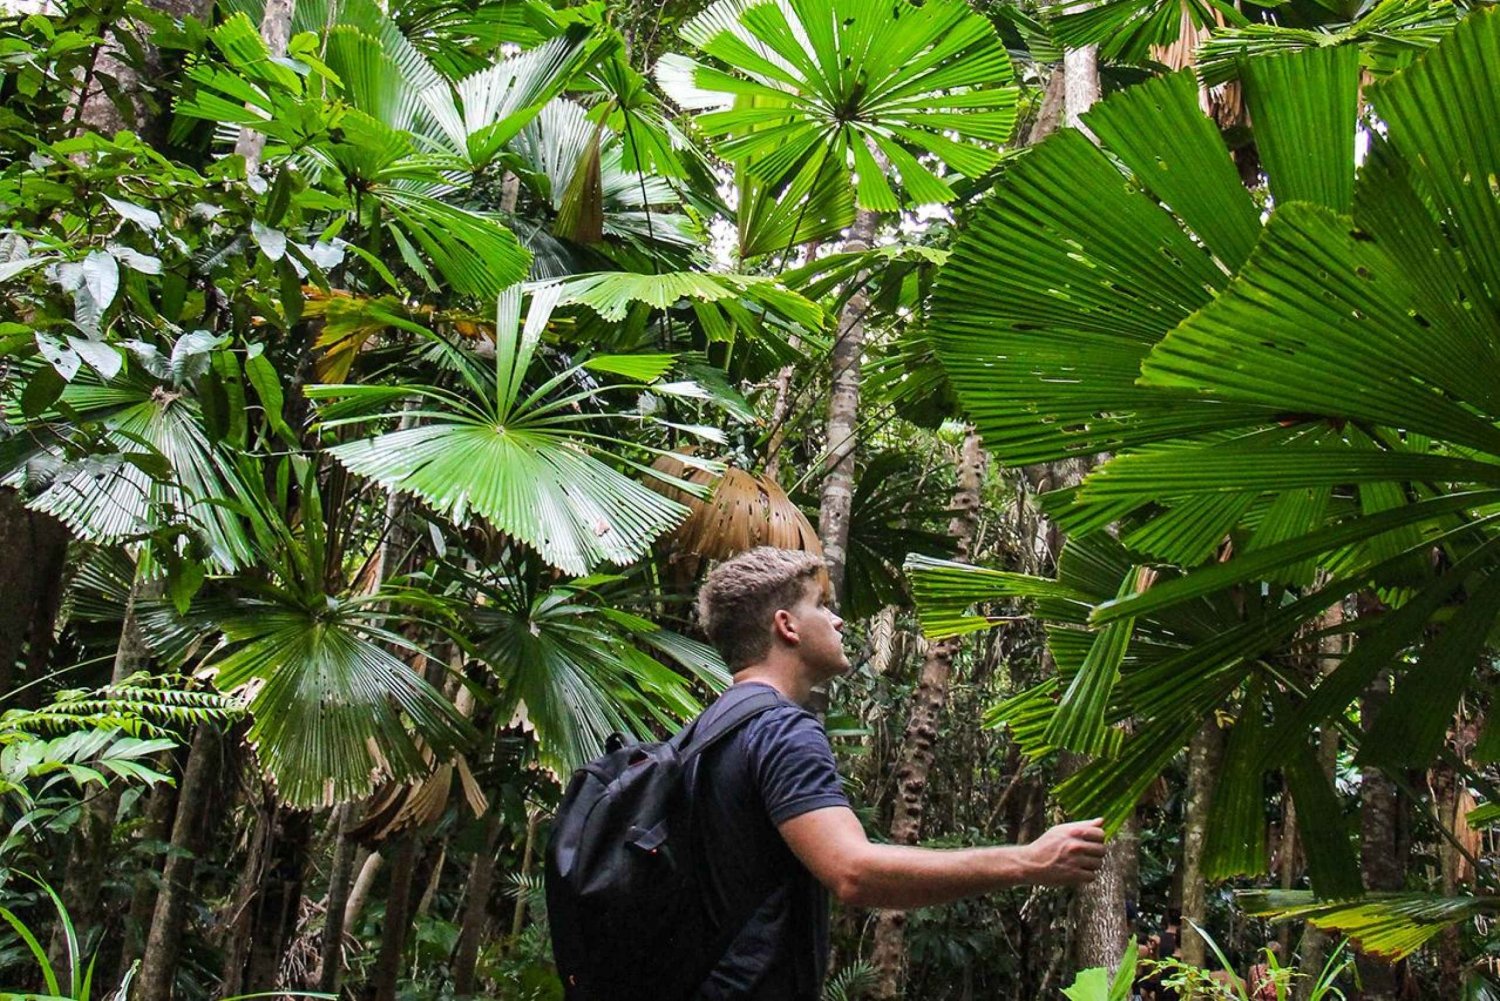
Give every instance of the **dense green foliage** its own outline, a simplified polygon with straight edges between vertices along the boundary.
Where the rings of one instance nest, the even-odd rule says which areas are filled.
[[[1277,915],[1347,932],[1362,955],[1404,958],[1410,983],[1486,996],[1494,875],[1480,862],[1495,813],[1492,641],[1500,615],[1495,538],[1500,305],[1500,13],[1440,2],[969,4],[959,0],[735,0],[690,4],[302,0],[281,4],[91,0],[0,18],[0,559],[17,610],[0,617],[0,914],[18,937],[0,944],[0,989],[198,999],[275,988],[399,996],[557,997],[535,867],[561,780],[616,732],[643,738],[670,732],[730,681],[688,610],[698,574],[727,547],[811,522],[832,443],[819,430],[838,340],[868,327],[843,599],[858,667],[832,691],[827,727],[872,837],[888,836],[900,784],[921,773],[922,843],[940,846],[1033,838],[1057,812],[1104,815],[1135,844],[1130,888],[1144,938],[1181,900],[1191,842],[1226,966],[1253,958]],[[909,997],[1049,997],[1089,962],[1076,945],[1087,897],[1020,890],[913,916],[902,943]],[[934,655],[920,638],[959,637],[939,702],[940,745],[915,766],[902,737]],[[866,996],[884,982],[860,913],[838,913],[830,997]],[[1051,137],[1064,51],[1092,43],[1107,98]],[[1371,876],[1373,788],[1393,782],[1406,869],[1392,887]],[[972,428],[991,457],[975,519],[950,508]],[[1304,945],[1309,989],[1348,981],[1348,962]],[[1226,748],[1206,781],[1182,760],[1205,723]],[[1068,997],[1117,997],[1130,977],[1085,970]],[[874,215],[875,247],[834,244]],[[1207,827],[1189,800],[1211,789]]]

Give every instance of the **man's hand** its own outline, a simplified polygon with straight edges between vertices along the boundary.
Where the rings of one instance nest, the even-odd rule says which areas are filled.
[[[1092,882],[1103,863],[1105,852],[1103,820],[1097,818],[1092,820],[1060,824],[1051,828],[1025,848],[1034,871],[1031,882],[1052,885],[1072,885]]]

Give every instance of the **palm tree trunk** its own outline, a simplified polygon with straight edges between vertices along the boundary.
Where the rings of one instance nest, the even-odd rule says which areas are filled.
[[[1404,870],[1398,844],[1400,803],[1397,787],[1379,768],[1367,766],[1361,770],[1361,865],[1366,888],[1371,891],[1396,891],[1403,888]],[[1357,951],[1356,962],[1365,1001],[1397,1001],[1397,982],[1393,965],[1377,956]],[[1366,731],[1380,714],[1390,694],[1390,677],[1384,674],[1372,684],[1362,699],[1360,715]]]
[[[1203,968],[1207,960],[1206,943],[1189,922],[1205,927],[1206,917],[1207,889],[1203,873],[1203,854],[1213,797],[1224,747],[1224,735],[1215,718],[1210,718],[1194,736],[1189,746],[1187,784],[1188,796],[1185,811],[1183,850],[1183,869],[1181,950],[1184,963]]]
[[[1065,50],[1063,64],[1064,80],[1064,124],[1068,127],[1085,130],[1080,117],[1100,99],[1101,89],[1099,74],[1097,46],[1087,46],[1082,48]]]
[[[820,497],[818,532],[835,595],[840,598],[843,594],[850,513],[853,494],[859,408],[861,366],[865,340],[865,315],[869,305],[868,295],[861,289],[849,298],[841,314],[831,359],[831,386],[826,423],[825,470]],[[872,246],[879,218],[877,212],[861,209],[842,250],[849,253],[865,252]],[[861,287],[868,276],[862,271],[854,280]]]
[[[284,57],[289,43],[294,5],[294,0],[266,0],[260,28],[260,33],[273,59]],[[265,134],[248,128],[241,128],[235,147],[235,153],[244,157],[247,175],[257,173],[265,142]]]
[[[97,933],[107,900],[100,892],[120,802],[120,791],[117,784],[99,790],[85,802],[71,843],[69,862],[59,893],[81,942]],[[112,684],[118,684],[147,667],[151,655],[140,633],[137,616],[137,602],[161,596],[165,584],[160,581],[147,581],[138,571],[129,593],[111,675]],[[55,966],[66,953],[66,940],[62,927],[54,929],[49,954]]]
[[[484,820],[482,845],[472,862],[452,967],[455,997],[466,997],[475,993],[477,960],[481,942],[489,922],[489,908],[499,840],[503,825],[498,804],[492,804]]]
[[[135,963],[141,959],[149,933],[158,892],[156,881],[156,868],[164,863],[159,854],[152,852],[136,879],[125,926],[124,940],[114,982],[120,982]],[[137,839],[137,852],[142,851],[141,845],[170,841],[178,799],[178,788],[163,781],[152,787]],[[164,772],[175,766],[170,755],[164,753],[157,769]],[[191,760],[191,747],[187,756]]]
[[[397,985],[411,912],[411,895],[418,858],[418,837],[415,831],[400,832],[392,863],[385,913],[382,923],[380,947],[365,997],[370,1001],[395,1001]]]
[[[1118,967],[1130,934],[1127,901],[1138,897],[1138,886],[1132,885],[1132,874],[1138,878],[1139,841],[1136,820],[1132,817],[1111,840],[1102,866],[1095,881],[1074,896],[1075,960],[1078,968],[1105,967],[1113,973]]]
[[[355,929],[360,915],[373,889],[376,878],[384,863],[384,858],[379,851],[372,851],[367,854],[362,861],[355,866],[358,872],[344,910],[344,928]]]
[[[920,837],[927,783],[934,758],[939,722],[948,697],[953,659],[960,645],[956,638],[932,642],[927,651],[917,688],[914,693],[895,777],[897,790],[890,833],[892,843],[914,845]],[[958,465],[957,485],[951,505],[953,516],[949,528],[957,560],[966,561],[971,557],[980,500],[980,488],[985,460],[976,430],[971,427],[965,436]],[[873,960],[877,978],[875,996],[883,1001],[900,997],[905,959],[905,911],[887,910],[877,914]]]
[[[334,830],[335,845],[331,863],[323,932],[318,982],[318,990],[327,993],[338,993],[343,969],[343,941],[346,927],[345,914],[351,892],[356,846],[347,835],[352,808],[349,804],[344,804],[335,809],[330,825]]]
[[[281,963],[296,927],[301,900],[304,865],[312,838],[311,814],[277,804],[271,791],[264,792],[251,841],[251,852],[242,872],[230,912],[236,916],[225,970],[224,993],[231,994],[268,990],[276,986]]]
[[[162,873],[161,885],[154,907],[134,991],[135,1001],[169,1001],[190,902],[197,855],[202,851],[213,786],[220,769],[220,734],[211,724],[198,727],[185,765],[171,832],[171,844]]]
[[[1307,1001],[1312,987],[1325,962],[1329,940],[1326,934],[1308,924],[1304,932],[1298,969],[1302,975],[1297,982],[1295,993],[1297,1001]],[[1317,671],[1325,676],[1337,668],[1344,649],[1344,638],[1342,634],[1322,636],[1318,641]],[[1320,734],[1317,753],[1319,765],[1331,781],[1334,775],[1340,740],[1338,730],[1332,726],[1326,726]],[[1319,630],[1336,629],[1344,623],[1344,610],[1341,603],[1335,603],[1318,620]]]
[[[534,810],[529,813],[520,869],[520,874],[523,886],[532,873],[535,857],[536,839],[542,819],[541,811]],[[517,895],[516,903],[513,910],[510,937],[512,944],[519,936],[524,926],[528,899],[524,891]]]

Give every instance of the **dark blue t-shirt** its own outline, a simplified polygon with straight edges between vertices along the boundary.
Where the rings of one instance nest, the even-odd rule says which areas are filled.
[[[705,861],[707,902],[711,918],[718,926],[761,905],[768,933],[713,980],[700,997],[723,1001],[817,1001],[829,949],[827,893],[785,844],[776,825],[818,808],[849,805],[824,728],[815,715],[787,699],[783,705],[763,712],[721,745],[705,754],[696,767],[694,805]],[[703,714],[706,721],[722,707],[718,702]]]

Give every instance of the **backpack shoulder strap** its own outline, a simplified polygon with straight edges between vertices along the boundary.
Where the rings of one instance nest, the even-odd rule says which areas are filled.
[[[735,733],[744,725],[764,712],[783,704],[783,699],[779,693],[758,686],[745,689],[744,694],[731,692],[724,697],[733,701],[705,725],[700,717],[682,731],[673,741],[685,758],[691,758],[708,750]]]

